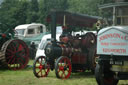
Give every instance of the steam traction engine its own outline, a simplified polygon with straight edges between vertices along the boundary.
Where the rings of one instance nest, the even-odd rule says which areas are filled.
[[[83,71],[83,72],[87,69],[91,69],[93,72],[95,68],[95,59],[96,41],[96,37],[94,33],[90,32],[87,33],[82,35],[76,34],[78,35],[73,35],[71,31],[70,31],[71,29],[65,26],[63,26],[63,31],[60,37],[60,41],[56,41],[56,24],[53,22],[57,22],[54,13],[52,16],[53,23],[52,26],[52,37],[50,42],[48,42],[47,46],[45,48],[45,52],[46,58],[45,56],[41,56],[35,59],[33,69],[34,75],[39,78],[40,77],[45,77],[47,76],[50,69],[52,70],[55,69],[55,72],[57,77],[62,79],[66,79],[70,77],[71,73],[72,72]]]
[[[8,29],[6,32],[2,33],[0,33],[0,68],[8,68],[12,70],[19,70],[25,68],[25,67],[28,63],[29,59],[29,54],[27,45],[21,40],[17,39],[14,39],[14,35],[15,33],[12,29]]]

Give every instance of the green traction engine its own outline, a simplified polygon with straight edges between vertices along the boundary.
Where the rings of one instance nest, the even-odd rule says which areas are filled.
[[[0,69],[5,69],[5,68],[13,70],[19,70],[25,68],[28,63],[29,59],[29,51],[27,45],[22,40],[16,39],[15,38],[15,31],[11,29],[8,29],[6,32],[2,33],[0,33]]]

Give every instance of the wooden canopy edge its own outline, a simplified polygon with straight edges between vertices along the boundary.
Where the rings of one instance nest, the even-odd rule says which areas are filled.
[[[52,11],[47,17],[47,22],[49,22],[50,24],[51,20],[51,16],[54,12],[56,15],[56,23],[62,25],[64,24],[64,15],[65,17],[65,23],[68,27],[68,25],[73,26],[83,27],[87,27],[92,28],[95,23],[100,19],[103,19],[101,17],[97,16],[90,16],[85,14],[81,14],[73,13],[65,11]]]

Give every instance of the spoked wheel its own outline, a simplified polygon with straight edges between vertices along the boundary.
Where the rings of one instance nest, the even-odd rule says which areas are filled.
[[[27,46],[24,41],[17,39],[15,40],[9,40],[4,43],[1,50],[3,51],[5,55],[5,59],[8,66],[8,68],[12,69],[13,70],[19,70],[25,68],[28,63],[29,59],[29,51]]]
[[[104,67],[99,65],[99,64],[96,65],[95,74],[96,80],[98,84],[99,85],[117,85],[118,81],[118,80],[114,78],[114,73],[110,71],[107,71],[110,69],[105,70],[107,69],[104,69]]]
[[[39,56],[41,57],[37,57],[34,62],[33,65],[33,71],[34,75],[38,78],[42,77],[46,77],[48,74],[50,70],[50,65],[46,62],[46,58],[43,56]]]
[[[67,57],[61,56],[63,57],[59,57],[56,62],[55,65],[55,70],[56,76],[57,78],[66,79],[70,77],[72,69],[71,62],[69,58]]]

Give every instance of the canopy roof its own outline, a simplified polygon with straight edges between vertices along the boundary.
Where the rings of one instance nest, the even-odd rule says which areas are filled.
[[[128,2],[117,2],[119,3],[114,3],[104,4],[99,6],[99,9],[104,9],[108,8],[117,7],[128,6]]]
[[[47,17],[47,22],[51,22],[52,20],[51,19],[51,15],[54,13],[56,16],[56,20],[55,20],[57,24],[61,24],[63,26],[65,22],[66,27],[67,26],[72,26],[85,27],[89,27],[89,28],[93,27],[93,26],[97,21],[97,20],[101,19],[101,17],[95,16],[91,16],[84,14],[80,14],[72,13],[65,11],[52,11]],[[65,20],[64,18],[65,16]]]

